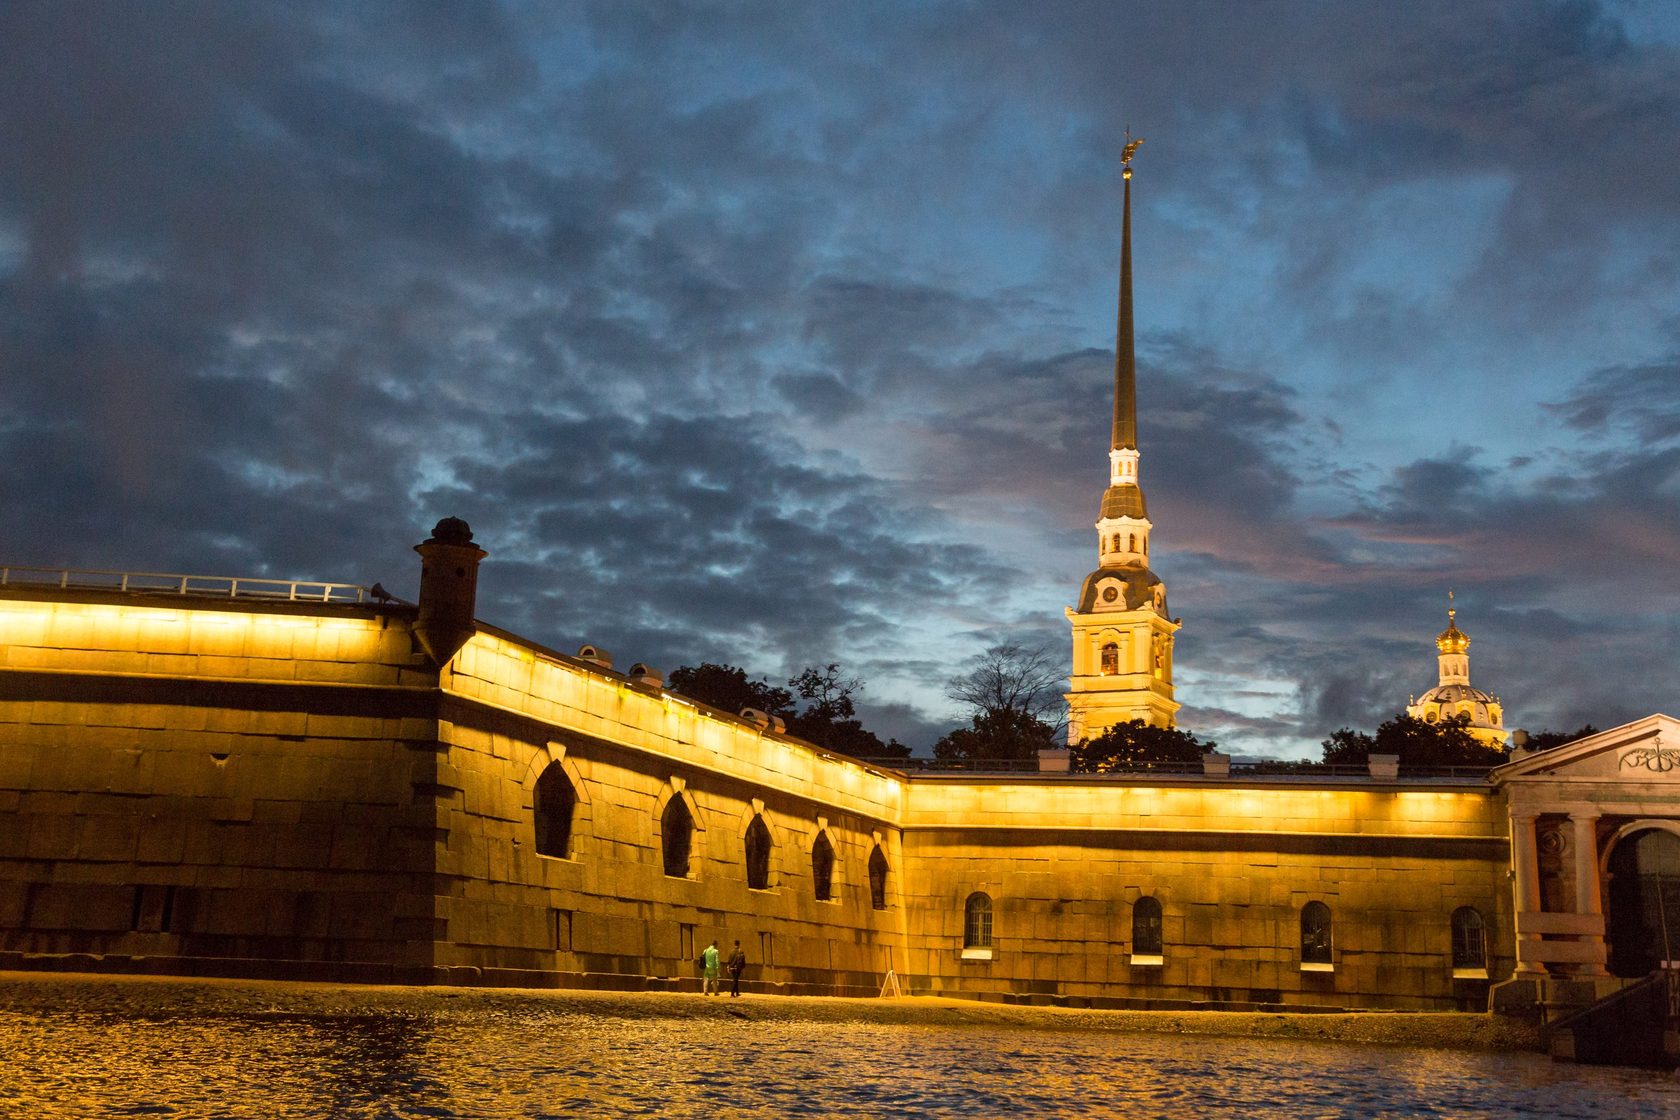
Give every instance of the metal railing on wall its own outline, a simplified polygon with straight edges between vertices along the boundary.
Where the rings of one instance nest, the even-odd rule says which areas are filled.
[[[359,585],[327,582],[192,575],[25,567],[0,567],[0,587],[97,590],[150,594],[319,603],[357,604],[372,601],[369,590]]]
[[[920,757],[900,758],[860,758],[864,764],[901,771],[933,773],[1038,773],[1041,764],[1035,759],[943,759]],[[1371,776],[1368,765],[1328,764],[1306,761],[1272,760],[1232,761],[1229,767],[1229,776],[1331,778],[1366,778]],[[1098,774],[1145,776],[1201,776],[1206,772],[1203,763],[1138,761],[1107,767]],[[1400,767],[1400,776],[1407,778],[1427,778],[1475,781],[1486,777],[1489,767],[1408,767]]]

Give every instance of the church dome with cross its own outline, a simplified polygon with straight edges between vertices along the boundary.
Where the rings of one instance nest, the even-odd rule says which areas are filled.
[[[1474,738],[1489,746],[1502,747],[1507,741],[1501,702],[1497,697],[1472,686],[1469,681],[1468,652],[1470,637],[1456,625],[1456,607],[1448,606],[1448,627],[1437,636],[1439,683],[1409,703],[1405,714],[1432,724],[1464,716],[1469,722],[1467,729]]]

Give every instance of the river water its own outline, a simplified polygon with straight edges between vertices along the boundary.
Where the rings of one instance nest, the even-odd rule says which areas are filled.
[[[1570,1117],[1591,1118],[1680,1117],[1680,1082],[1670,1073],[1554,1065],[1544,1056],[1296,1041],[955,1025],[899,1025],[805,1017],[795,1003],[774,998],[652,1000],[631,996],[587,999],[304,986],[34,979],[0,982],[0,1116],[47,1120],[105,1117],[258,1118],[765,1117],[1173,1117]]]

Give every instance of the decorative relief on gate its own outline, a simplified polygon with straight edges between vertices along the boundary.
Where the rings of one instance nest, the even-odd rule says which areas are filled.
[[[1544,856],[1560,857],[1566,854],[1571,846],[1569,836],[1560,823],[1550,822],[1540,828],[1537,840],[1538,851]]]
[[[1680,748],[1664,747],[1659,734],[1654,740],[1654,746],[1634,749],[1622,754],[1618,768],[1637,768],[1641,767],[1656,773],[1667,773],[1680,767]]]

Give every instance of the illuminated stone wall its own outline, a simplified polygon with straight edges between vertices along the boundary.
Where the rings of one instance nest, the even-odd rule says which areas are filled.
[[[68,593],[0,596],[0,964],[397,980],[643,987],[695,982],[693,955],[710,940],[743,942],[760,990],[873,993],[890,967],[910,989],[996,998],[1444,1007],[1475,1004],[1485,985],[1451,975],[1448,918],[1457,905],[1475,906],[1488,920],[1492,981],[1511,972],[1506,816],[1497,795],[1476,787],[1424,789],[1375,782],[1243,784],[1235,779],[904,777],[833,757],[613,673],[482,627],[439,674],[411,638],[411,608],[265,606]],[[567,857],[538,855],[533,797],[539,775],[559,765],[578,797]],[[1299,906],[1316,898],[1334,911],[1333,970],[1302,973],[1298,948]],[[665,875],[659,821],[681,797],[698,824],[688,876]],[[1145,892],[1163,903],[1165,944],[1160,965],[1132,964],[1131,905]],[[975,890],[994,900],[992,958],[963,960],[963,901]],[[747,888],[744,836],[758,813],[772,835],[769,886]],[[820,828],[836,850],[834,901],[814,898],[810,849]],[[872,906],[867,865],[877,844],[889,863],[885,909]]]
[[[330,976],[346,961],[350,976],[408,979],[426,976],[432,959],[430,806],[415,810],[412,790],[430,780],[435,701],[405,626],[365,609],[275,605],[259,610],[187,600],[84,596],[60,603],[25,597],[0,598],[0,950],[15,963],[31,958],[69,968],[116,964],[162,971],[249,972],[246,961],[299,962],[297,969]]]
[[[876,993],[898,940],[901,908],[873,909],[866,870],[871,850],[879,843],[889,863],[889,893],[895,893],[902,861],[894,820],[902,813],[903,781],[766,734],[748,723],[493,633],[480,633],[457,655],[444,683],[450,697],[441,736],[449,751],[439,776],[438,823],[448,840],[438,870],[451,889],[438,903],[449,932],[439,963],[500,969],[557,969],[602,984],[618,977],[695,978],[694,955],[715,937],[726,954],[738,938],[753,964],[752,979],[789,991]],[[579,796],[570,858],[551,858],[534,852],[532,791],[545,766],[562,764]],[[697,824],[689,878],[665,875],[659,824],[674,796],[685,797]],[[750,891],[745,875],[745,829],[761,812],[772,836],[769,888]],[[814,898],[810,852],[818,829],[825,828],[836,853],[833,902]]]
[[[1508,847],[1499,799],[1484,788],[1423,790],[1359,781],[1158,780],[1069,778],[1032,780],[920,780],[914,783],[905,825],[908,960],[917,990],[991,992],[1174,1005],[1195,1002],[1422,1008],[1485,1007],[1488,982],[1509,976],[1512,968]],[[1450,916],[1460,906],[1476,907],[1489,926],[1489,977],[1454,976]],[[1299,943],[1300,908],[1313,899],[1326,903],[1334,916],[1330,970],[1303,971]],[[1162,903],[1163,943],[1159,963],[1133,964],[1132,907],[1145,894]],[[964,903],[976,890],[992,897],[993,956],[964,960]]]

